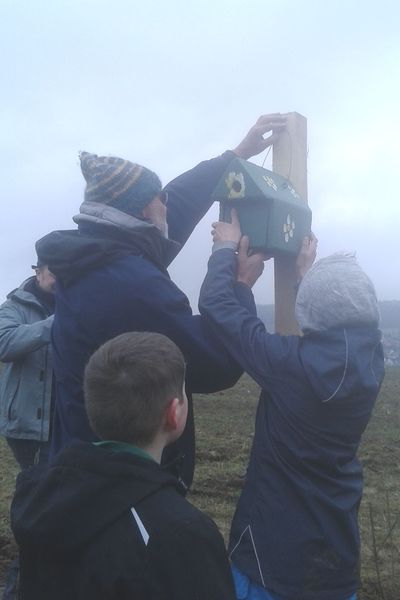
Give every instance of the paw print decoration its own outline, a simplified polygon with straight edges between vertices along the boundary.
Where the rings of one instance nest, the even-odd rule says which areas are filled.
[[[288,243],[291,238],[293,238],[295,227],[295,223],[290,214],[288,214],[286,220],[286,221],[283,225],[283,231],[285,242],[286,243]]]
[[[270,187],[275,191],[279,190],[278,189],[278,187],[273,178],[267,175],[263,175],[263,179],[267,184]]]

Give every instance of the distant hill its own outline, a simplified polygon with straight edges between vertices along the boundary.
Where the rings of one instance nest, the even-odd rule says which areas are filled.
[[[381,316],[381,329],[400,329],[400,300],[394,300],[392,301],[383,301],[379,302],[379,308]],[[274,331],[274,305],[258,305],[257,310],[259,318],[264,322],[268,331]]]
[[[400,329],[400,301],[396,300],[386,301],[379,302],[379,308],[381,316],[381,329]]]

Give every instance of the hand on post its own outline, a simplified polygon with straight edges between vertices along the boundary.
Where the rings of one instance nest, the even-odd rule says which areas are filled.
[[[286,123],[286,115],[278,113],[267,115],[260,116],[255,124],[249,131],[245,137],[233,151],[239,158],[247,159],[260,153],[275,142],[279,133],[285,129]],[[264,139],[264,135],[272,130],[272,135]]]
[[[302,243],[299,253],[296,260],[296,272],[299,283],[301,280],[314,263],[316,256],[318,241],[315,235],[311,232],[309,236],[304,236]]]

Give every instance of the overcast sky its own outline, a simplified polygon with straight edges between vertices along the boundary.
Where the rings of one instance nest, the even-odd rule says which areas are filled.
[[[2,259],[0,290],[1,299],[31,273],[29,267],[35,260],[34,241],[53,229],[72,228],[71,216],[79,211],[84,185],[77,158],[78,150],[118,155],[150,167],[160,175],[164,183],[199,162],[235,146],[261,113],[298,111],[308,118],[308,152],[309,202],[313,212],[313,228],[319,239],[319,257],[340,249],[356,250],[361,264],[372,277],[381,300],[400,299],[400,156],[400,10],[397,0],[327,2],[283,0],[168,0],[112,0],[2,0],[0,4],[1,118],[1,227],[0,252]],[[201,223],[170,270],[176,282],[189,295],[194,309],[210,249],[210,224],[218,214],[215,206]],[[271,302],[272,275],[268,272],[257,286],[257,302]],[[260,165],[264,156],[254,159]]]

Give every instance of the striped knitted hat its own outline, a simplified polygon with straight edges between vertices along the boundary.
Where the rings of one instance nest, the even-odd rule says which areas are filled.
[[[81,169],[87,183],[85,191],[85,201],[106,204],[133,216],[140,217],[142,209],[162,190],[161,181],[155,173],[144,167],[118,157],[99,156],[86,152],[80,152]]]

